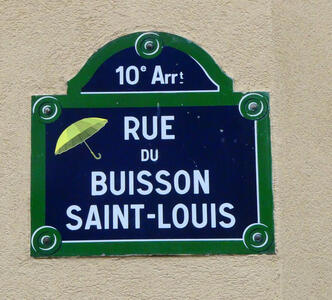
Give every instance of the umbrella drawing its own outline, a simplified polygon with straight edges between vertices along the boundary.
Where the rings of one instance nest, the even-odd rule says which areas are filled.
[[[93,157],[97,160],[101,158],[101,154],[99,153],[96,155],[89,146],[86,141],[89,138],[105,126],[108,121],[105,119],[93,117],[88,117],[90,118],[85,118],[78,121],[74,123],[69,126],[62,132],[57,141],[55,149],[55,155],[58,155],[69,150],[82,143],[86,145]]]

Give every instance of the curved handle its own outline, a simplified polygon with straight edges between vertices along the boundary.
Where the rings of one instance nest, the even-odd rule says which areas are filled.
[[[102,156],[99,152],[97,155],[91,151],[90,151],[94,158],[97,160],[101,159]]]
[[[101,159],[102,155],[99,153],[96,155],[89,146],[86,142],[87,141],[83,141],[85,145],[86,145],[93,157],[97,160]]]

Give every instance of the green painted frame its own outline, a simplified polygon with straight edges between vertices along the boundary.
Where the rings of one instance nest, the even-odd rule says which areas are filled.
[[[31,257],[90,256],[119,255],[164,255],[193,254],[197,255],[208,254],[275,254],[273,211],[272,182],[269,106],[269,94],[265,92],[257,92],[245,93],[233,92],[233,81],[219,67],[205,51],[193,43],[181,37],[161,32],[154,33],[163,44],[181,50],[196,59],[220,87],[220,92],[190,93],[135,94],[135,102],[132,94],[104,94],[88,95],[80,93],[81,89],[88,81],[102,63],[112,55],[128,47],[133,47],[136,40],[144,33],[138,32],[117,39],[109,43],[96,52],[87,62],[75,77],[68,82],[67,95],[32,95],[31,141]],[[54,122],[61,113],[61,109],[70,108],[105,108],[128,107],[155,107],[157,103],[161,106],[238,106],[240,115],[255,122],[257,170],[259,193],[259,219],[243,233],[243,238],[239,240],[207,241],[167,241],[76,243],[61,243],[61,237],[56,229],[45,225],[45,129],[47,123]],[[43,111],[44,106],[51,108],[51,116],[47,118]],[[253,102],[258,110],[253,112],[247,107]],[[45,245],[43,239],[47,235],[50,245]],[[260,239],[255,240],[256,233],[260,233]]]

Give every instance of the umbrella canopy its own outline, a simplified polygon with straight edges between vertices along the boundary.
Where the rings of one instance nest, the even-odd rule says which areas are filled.
[[[85,118],[78,121],[74,123],[69,126],[62,132],[57,141],[55,149],[55,155],[60,154],[82,143],[86,145],[91,153],[96,159],[100,159],[101,157],[100,153],[96,156],[86,142],[86,140],[97,132],[106,125],[108,121],[105,119],[93,117]]]

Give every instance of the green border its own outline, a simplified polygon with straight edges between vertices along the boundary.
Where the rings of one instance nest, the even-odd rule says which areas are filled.
[[[239,105],[240,101],[246,94],[233,92],[231,79],[221,70],[207,53],[195,44],[181,37],[165,33],[158,33],[164,44],[178,49],[187,53],[196,59],[208,72],[210,76],[221,88],[220,92],[195,93],[131,94],[81,95],[80,90],[104,61],[118,51],[134,45],[136,38],[142,33],[135,33],[110,42],[93,55],[75,77],[68,82],[68,95],[49,95],[56,98],[56,104],[63,108],[105,108],[128,107],[154,107],[158,105],[162,107],[179,106],[212,106]],[[260,252],[246,247],[243,241],[210,241],[120,242],[90,243],[76,243],[72,244],[62,243],[60,248],[54,253],[50,253],[47,257],[76,256],[125,255],[162,255],[193,254],[197,255],[208,254],[275,254],[273,211],[271,153],[270,136],[270,123],[268,112],[262,119],[252,121],[257,123],[257,135],[259,178],[260,208],[260,218],[262,223],[268,226],[271,237],[269,247]],[[31,125],[31,235],[39,228],[45,225],[45,129],[46,124],[42,121],[38,113],[39,109],[32,112]],[[31,257],[45,257],[45,253],[37,252],[31,246]],[[252,92],[263,96],[267,104],[269,103],[269,94],[265,92]],[[32,96],[32,109],[37,101],[45,95]]]

